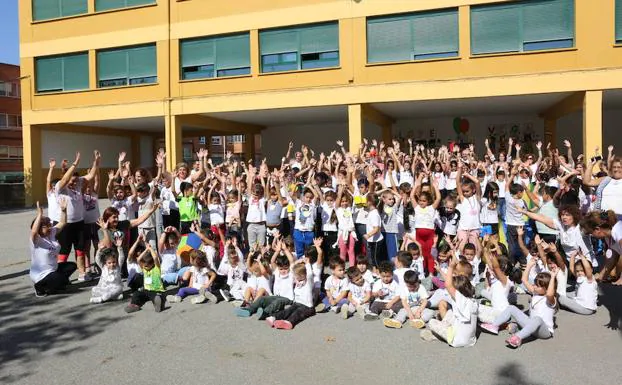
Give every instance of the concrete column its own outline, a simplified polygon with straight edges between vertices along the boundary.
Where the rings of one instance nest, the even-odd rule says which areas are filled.
[[[596,91],[585,91],[583,110],[583,153],[586,159],[588,159],[594,155],[595,148],[598,147],[602,154],[602,104],[603,92],[600,90]]]
[[[363,118],[362,107],[360,104],[348,105],[349,132],[349,151],[353,154],[357,154],[359,150],[360,144],[362,143],[363,131]]]
[[[180,118],[174,115],[165,117],[165,140],[167,159],[167,164],[168,170],[172,171],[178,163],[183,161],[183,151],[182,128],[180,122]]]
[[[251,160],[255,161],[254,160],[255,156],[255,135],[252,133],[245,133],[245,138],[244,147],[243,145],[245,159],[246,161]]]
[[[546,149],[547,143],[551,143],[554,148],[557,142],[556,128],[557,126],[557,119],[551,118],[544,118],[544,145]]]
[[[458,14],[459,22],[459,54],[460,58],[465,59],[469,59],[471,54],[470,25],[470,7],[465,5],[466,6],[460,6]]]
[[[23,146],[23,159],[24,173],[25,195],[25,206],[30,207],[34,205],[38,199],[44,206],[45,190],[45,178],[42,171],[42,161],[41,154],[42,150],[41,143],[41,126],[35,126],[27,124],[23,124],[22,130]],[[59,166],[61,160],[57,160]]]

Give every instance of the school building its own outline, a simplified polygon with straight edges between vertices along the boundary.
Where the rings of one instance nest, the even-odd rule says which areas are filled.
[[[238,150],[250,159],[260,151],[272,165],[279,162],[290,140],[308,145],[317,153],[334,149],[336,139],[343,139],[350,150],[357,151],[363,137],[412,139],[424,144],[475,143],[480,149],[487,136],[495,148],[503,148],[509,136],[519,139],[527,152],[538,139],[561,147],[564,138],[575,143],[574,154],[585,153],[590,157],[597,146],[613,144],[622,147],[618,122],[622,120],[622,0],[415,0],[255,0],[239,1],[171,0],[36,0],[19,2],[24,152],[28,204],[43,198],[48,157],[73,159],[75,149],[83,153],[82,167],[88,167],[93,148],[104,153],[103,169],[116,167],[116,153],[127,150],[134,166],[153,167],[154,149],[162,142],[166,148],[169,168],[192,155],[194,137],[213,144],[212,137],[238,137]]]

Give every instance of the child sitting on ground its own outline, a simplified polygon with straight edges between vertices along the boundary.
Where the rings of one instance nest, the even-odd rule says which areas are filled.
[[[383,319],[384,326],[391,328],[401,328],[407,317],[410,321],[410,325],[416,328],[420,329],[424,327],[426,323],[434,317],[434,311],[426,308],[428,300],[428,293],[424,287],[420,284],[417,272],[410,270],[404,274],[404,285],[400,290],[400,298],[402,303],[402,307],[394,318],[387,318]]]
[[[148,244],[146,244],[146,250],[138,257],[137,261],[143,273],[143,281],[144,285],[142,291],[135,291],[132,295],[130,304],[125,309],[126,313],[132,313],[140,310],[143,305],[148,301],[152,302],[154,306],[155,312],[161,312],[164,308],[165,303],[163,283],[161,279],[160,262],[157,252]]]
[[[312,295],[313,283],[313,272],[310,264],[301,261],[295,264],[292,270],[294,275],[294,298],[293,302],[290,306],[279,311],[272,316],[266,318],[266,321],[272,328],[290,330],[299,323],[316,314],[313,305]]]
[[[390,318],[401,309],[402,304],[401,303],[399,293],[399,287],[397,283],[393,278],[393,265],[389,262],[385,261],[378,265],[378,269],[380,274],[380,279],[375,282],[372,288],[372,297],[375,298],[370,307],[370,311],[375,314],[379,314],[384,318]]]
[[[180,258],[177,254],[177,248],[181,236],[175,227],[171,226],[165,228],[158,241],[158,248],[161,258],[162,279],[165,285],[173,285],[177,284],[179,277],[179,271],[181,266],[181,262]]]
[[[593,275],[591,262],[581,253],[577,252],[570,255],[570,271],[576,278],[576,290],[574,294],[570,293],[566,296],[559,296],[559,300],[560,306],[572,312],[583,315],[590,315],[595,313],[597,308],[598,291],[598,287]]]
[[[271,271],[267,260],[261,252],[253,252],[251,251],[248,256],[246,265],[249,273],[250,273],[247,278],[246,287],[244,293],[244,302],[241,306],[248,306],[260,297],[268,295],[272,295],[272,291],[270,287],[270,281]]]
[[[326,294],[322,301],[325,306],[336,313],[340,311],[343,305],[347,303],[348,287],[349,283],[348,279],[345,275],[345,262],[337,257],[335,257],[330,261],[329,266],[332,272],[332,275],[326,279],[324,287]]]
[[[348,303],[343,305],[342,306],[340,311],[342,315],[343,319],[347,319],[355,313],[358,313],[361,319],[366,320],[374,320],[378,318],[378,315],[370,312],[369,308],[371,297],[371,288],[369,283],[365,281],[363,275],[355,265],[347,269],[347,274],[349,282],[348,291]]]
[[[121,267],[125,260],[125,254],[123,248],[123,236],[115,238],[116,250],[111,248],[104,248],[97,251],[95,258],[97,263],[101,270],[101,275],[97,286],[92,288],[92,296],[89,303],[100,303],[112,300],[123,300],[123,285],[121,275]],[[108,232],[103,232],[107,236]]]
[[[188,282],[188,286],[180,288],[175,296],[171,295],[167,296],[167,301],[171,303],[179,303],[186,297],[192,295],[198,295],[192,299],[190,303],[197,304],[203,303],[208,299],[212,304],[217,302],[216,296],[209,291],[210,288],[216,278],[216,273],[209,268],[206,254],[199,250],[190,250],[189,255],[191,265],[190,269],[183,274],[183,282]]]

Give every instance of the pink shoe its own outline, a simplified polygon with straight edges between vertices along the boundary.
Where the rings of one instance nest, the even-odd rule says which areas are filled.
[[[514,334],[505,341],[509,346],[513,348],[517,348],[521,346],[522,342],[521,338]]]
[[[275,318],[273,317],[267,317],[265,320],[268,325],[272,328],[276,327],[275,326],[274,324],[275,322]]]
[[[490,323],[481,323],[480,326],[483,330],[488,331],[488,332],[493,334],[498,335],[499,331],[499,327],[494,325]]]
[[[293,326],[290,321],[284,320],[278,320],[274,322],[274,327],[277,329],[291,330],[293,327]]]

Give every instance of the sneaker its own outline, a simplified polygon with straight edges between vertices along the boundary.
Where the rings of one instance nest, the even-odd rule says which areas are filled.
[[[79,274],[78,278],[78,282],[86,282],[91,281],[93,280],[93,276],[88,272],[84,273],[86,274]]]
[[[349,310],[348,312],[349,306],[348,304],[343,304],[340,309],[340,312],[343,319],[348,319],[349,315]]]
[[[102,298],[100,297],[94,297],[90,298],[90,303],[95,304],[99,304],[103,302]]]
[[[379,315],[383,318],[392,318],[394,314],[393,310],[389,309],[384,309],[386,310],[382,310],[381,314]]]
[[[264,312],[264,309],[260,307],[256,312],[258,320],[265,320],[268,316],[268,314]]]
[[[332,311],[336,313],[338,313],[340,309],[338,306],[331,306],[330,309],[330,311]]]
[[[423,329],[420,334],[420,338],[424,340],[429,342],[432,341],[437,340],[437,339],[432,332],[428,329]]]
[[[232,299],[231,295],[229,291],[221,288],[220,293],[226,302],[232,301]]]
[[[425,322],[421,319],[413,319],[415,320],[410,320],[409,325],[417,329],[421,329],[425,327]]]
[[[284,320],[276,320],[273,325],[277,329],[290,330],[294,327],[293,326],[290,321]]]
[[[116,300],[120,300],[119,301],[124,299],[124,296],[122,292],[121,294],[119,294],[116,298]]]
[[[207,300],[207,299],[204,295],[200,295],[200,294],[191,299],[191,303],[194,304],[201,304],[206,302]]]
[[[155,312],[159,313],[160,312],[163,310],[164,304],[163,299],[160,295],[156,295],[153,301],[154,308]]]
[[[322,312],[326,311],[326,305],[324,303],[320,302],[319,304],[315,306],[315,309],[316,313],[324,313]]]
[[[244,302],[245,301],[239,300],[235,300],[231,302],[234,307],[239,307],[243,306]]]
[[[41,290],[37,290],[35,287],[35,296],[38,298],[42,298],[47,296],[48,295],[47,292]]]
[[[514,334],[505,341],[507,345],[513,348],[517,348],[521,346],[522,342],[521,338]]]
[[[218,298],[212,293],[208,290],[207,289],[204,293],[204,297],[211,303],[215,303],[214,304],[218,302]]]
[[[249,309],[244,307],[234,308],[234,314],[239,317],[247,318],[251,316],[251,313]]]
[[[480,326],[482,329],[488,332],[493,334],[498,335],[499,331],[499,327],[489,323],[481,323]]]
[[[363,317],[363,320],[366,321],[373,321],[379,319],[379,315],[371,312],[366,312]]]
[[[129,305],[124,308],[126,309],[124,309],[126,313],[133,313],[138,311],[141,309],[138,305],[134,304],[129,304]]]
[[[183,298],[177,295],[167,295],[166,300],[167,302],[172,303],[178,303],[182,302]]]
[[[383,320],[383,324],[385,327],[392,328],[402,328],[402,323],[395,319],[391,318],[386,318],[384,319]]]
[[[357,306],[356,308],[356,312],[358,315],[360,319],[364,320],[366,312],[366,310],[361,306]]]
[[[506,329],[510,334],[514,334],[518,332],[518,326],[516,323],[512,322],[507,325]]]
[[[274,327],[275,319],[275,317],[267,317],[265,320],[268,325],[272,328]]]

